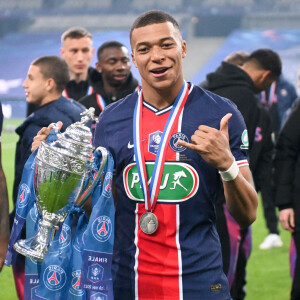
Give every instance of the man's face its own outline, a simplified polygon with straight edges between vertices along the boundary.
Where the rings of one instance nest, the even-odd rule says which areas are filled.
[[[110,86],[114,87],[118,87],[122,85],[127,79],[130,73],[131,65],[128,51],[126,47],[115,47],[111,48],[105,48],[100,55],[99,60],[97,64],[97,70],[102,73],[103,80],[107,82]]]
[[[186,54],[186,43],[182,39],[179,30],[173,26],[173,24],[169,22],[164,22],[166,23],[154,24],[139,28],[134,29],[131,36],[132,58],[135,65],[138,69],[142,78],[142,85],[144,89],[147,86],[156,89],[167,89],[177,84],[182,84],[183,77],[182,64],[182,58],[184,58]]]
[[[42,104],[43,100],[47,95],[48,91],[48,79],[45,79],[40,71],[40,67],[33,65],[32,64],[29,68],[26,79],[23,83],[23,86],[25,90],[26,100],[29,103],[40,105]]]
[[[256,93],[258,93],[268,89],[271,85],[271,84],[277,79],[273,77],[275,76],[268,75],[270,76],[266,76],[264,79],[254,82],[254,88]]]
[[[92,58],[94,53],[94,49],[92,47],[92,40],[88,37],[81,37],[83,38],[75,39],[68,38],[63,42],[63,46],[61,49],[61,55],[65,60],[70,70],[71,74],[78,76],[82,74],[86,74],[90,64]]]

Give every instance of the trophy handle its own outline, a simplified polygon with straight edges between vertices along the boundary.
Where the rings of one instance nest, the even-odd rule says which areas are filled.
[[[101,152],[102,156],[102,158],[100,166],[97,174],[92,184],[89,185],[87,189],[83,192],[77,200],[75,204],[80,207],[83,205],[86,200],[90,195],[96,185],[99,181],[101,177],[101,175],[106,164],[108,155],[108,151],[103,147],[99,147],[95,150],[98,151],[98,150]]]

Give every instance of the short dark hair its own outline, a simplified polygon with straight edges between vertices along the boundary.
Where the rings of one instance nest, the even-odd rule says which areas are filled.
[[[126,47],[123,44],[117,41],[108,41],[104,43],[98,48],[97,53],[97,57],[99,61],[99,58],[103,51],[108,48],[117,48]]]
[[[131,28],[130,33],[130,40],[131,42],[132,33],[134,29],[147,26],[147,25],[158,24],[168,22],[172,23],[174,27],[178,29],[180,31],[179,25],[178,24],[176,20],[169,14],[165,12],[158,10],[150,10],[140,15],[134,22]]]
[[[251,53],[246,62],[253,60],[257,62],[264,70],[268,70],[271,71],[272,75],[277,78],[281,75],[282,67],[280,56],[275,52],[270,49],[263,48],[261,49],[255,50],[255,51]]]
[[[38,66],[42,75],[46,79],[52,78],[55,82],[56,84],[56,88],[58,92],[62,92],[69,81],[70,79],[69,69],[67,63],[61,58],[57,56],[44,56],[39,58],[38,58],[31,63],[31,65]]]
[[[61,39],[61,43],[62,43],[68,38],[75,39],[79,39],[85,37],[89,37],[92,41],[92,34],[85,29],[86,28],[80,27],[71,27],[62,34]]]

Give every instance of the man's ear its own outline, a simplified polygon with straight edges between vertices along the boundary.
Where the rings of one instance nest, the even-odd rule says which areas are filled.
[[[185,58],[186,57],[187,49],[186,41],[184,39],[182,42],[182,58]]]
[[[132,61],[135,66],[136,68],[137,66],[134,55],[133,51],[132,50],[131,55]]]
[[[98,61],[96,64],[96,68],[98,72],[101,72],[102,70],[101,65]]]
[[[271,71],[269,70],[264,70],[261,76],[261,81],[265,83],[266,85],[270,86],[275,80],[275,79]]]
[[[53,78],[48,78],[46,82],[46,88],[48,92],[53,91],[55,88],[56,90],[56,83]]]
[[[60,55],[63,59],[64,57],[64,49],[62,48],[60,48]]]

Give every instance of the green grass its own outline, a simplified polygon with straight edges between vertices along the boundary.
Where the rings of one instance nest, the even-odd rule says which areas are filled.
[[[247,279],[248,283],[246,287],[247,293],[246,300],[289,300],[289,295],[291,283],[289,272],[289,261],[288,261],[290,237],[290,233],[281,230],[281,237],[284,243],[284,247],[267,250],[258,250],[259,245],[267,235],[267,231],[262,211],[262,207],[260,203],[258,210],[258,216],[256,221],[253,225],[253,249],[247,267]],[[15,146],[18,139],[17,135],[11,129],[21,123],[22,120],[5,120],[2,138],[2,164],[6,175],[10,199],[11,200],[14,169]],[[4,267],[0,275],[0,299],[11,300],[17,299],[11,267]],[[12,209],[12,203],[10,203],[10,209]]]

